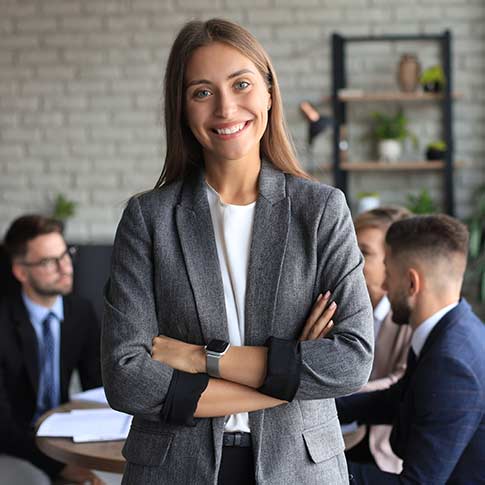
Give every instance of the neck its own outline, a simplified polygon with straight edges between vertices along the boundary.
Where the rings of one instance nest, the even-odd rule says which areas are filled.
[[[416,303],[411,315],[410,322],[411,327],[415,329],[421,325],[425,321],[440,310],[447,306],[459,302],[460,295],[450,291],[450,294],[445,294],[435,295],[431,294],[427,295],[422,295]]]
[[[207,182],[218,192],[224,202],[237,205],[246,205],[255,201],[258,194],[258,181],[261,164],[259,159],[250,161],[224,161],[222,164],[215,161],[210,162],[206,161],[205,168]]]
[[[52,308],[58,297],[58,295],[50,296],[40,295],[31,288],[22,287],[24,292],[30,300],[39,305],[46,308]]]

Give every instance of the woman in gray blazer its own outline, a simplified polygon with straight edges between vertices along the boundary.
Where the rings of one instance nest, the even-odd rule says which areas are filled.
[[[164,168],[154,190],[131,198],[119,224],[114,245],[110,282],[106,285],[102,343],[103,381],[111,407],[135,415],[123,452],[127,460],[123,484],[344,484],[349,482],[334,398],[356,391],[367,381],[373,360],[372,312],[362,273],[363,262],[342,192],[313,181],[299,167],[285,128],[281,97],[275,72],[265,51],[249,32],[234,23],[214,18],[206,22],[189,22],[178,34],[169,57],[165,79],[165,115],[167,150]],[[332,298],[339,306],[327,304]]]

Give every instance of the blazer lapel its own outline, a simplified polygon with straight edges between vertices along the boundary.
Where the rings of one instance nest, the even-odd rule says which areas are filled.
[[[202,171],[185,181],[181,197],[181,202],[176,208],[176,222],[185,263],[195,300],[202,332],[206,342],[213,338],[229,340],[223,285],[210,211]]]
[[[269,164],[263,161],[259,182],[259,196],[256,204],[249,264],[247,278],[245,313],[245,345],[262,345],[268,336],[272,335],[273,322],[281,273],[287,245],[290,213],[290,199],[286,195],[286,183],[284,174],[274,168]]]
[[[12,308],[12,312],[13,318],[17,325],[17,329],[20,339],[22,356],[26,367],[28,376],[35,394],[37,394],[38,390],[39,369],[38,368],[38,344],[36,335],[24,304],[19,293],[13,301]]]

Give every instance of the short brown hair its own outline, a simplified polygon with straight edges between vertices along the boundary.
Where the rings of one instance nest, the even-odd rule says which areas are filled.
[[[5,236],[4,244],[8,254],[11,259],[24,257],[27,252],[27,245],[29,241],[41,235],[53,233],[63,234],[63,223],[58,220],[40,215],[34,214],[22,216],[13,221]]]
[[[356,231],[367,228],[376,228],[385,231],[395,222],[412,216],[412,213],[406,208],[398,206],[386,206],[384,207],[380,207],[366,211],[360,214],[355,218],[354,223]]]
[[[410,254],[421,259],[424,257],[429,259],[440,258],[448,258],[454,255],[462,255],[466,261],[468,250],[469,236],[467,227],[456,219],[444,214],[416,216],[393,223],[386,234],[386,242],[394,255]]]
[[[236,49],[253,62],[265,81],[272,98],[271,108],[268,113],[268,123],[260,144],[261,158],[266,159],[283,172],[306,178],[310,178],[301,167],[296,158],[295,151],[284,119],[282,99],[275,71],[268,55],[262,46],[249,31],[234,22],[217,18],[206,21],[191,21],[184,25],[173,43],[167,64],[164,82],[164,99],[166,142],[166,153],[164,166],[155,188],[178,179],[187,177],[195,168],[203,165],[202,147],[193,135],[188,125],[185,110],[185,73],[188,62],[196,49],[218,42],[228,45]]]

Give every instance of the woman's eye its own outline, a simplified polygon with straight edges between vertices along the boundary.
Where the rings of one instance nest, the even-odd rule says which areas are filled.
[[[202,90],[195,92],[194,95],[195,98],[202,99],[207,97],[211,94],[209,90]]]
[[[250,84],[246,81],[240,81],[235,84],[236,88],[240,90],[246,89]]]

